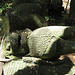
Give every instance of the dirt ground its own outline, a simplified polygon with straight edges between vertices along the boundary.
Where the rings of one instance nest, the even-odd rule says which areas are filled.
[[[71,53],[73,54],[61,55],[61,57],[59,59],[61,60],[65,58],[66,57],[68,57],[73,63],[75,66],[75,53]]]

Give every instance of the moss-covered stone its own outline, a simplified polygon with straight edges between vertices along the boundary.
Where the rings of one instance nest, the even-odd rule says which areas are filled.
[[[65,26],[50,26],[48,27],[43,27],[35,30],[29,35],[28,40],[28,46],[30,51],[29,54],[30,56],[41,57],[43,59],[54,59],[58,57],[59,55],[60,57],[61,51],[63,52],[64,50],[64,53],[68,53],[69,52],[70,54],[70,51],[67,50],[70,50],[72,49],[73,51],[72,52],[75,52],[75,50],[70,46],[69,48],[68,45],[70,45],[72,42],[67,41],[65,42],[64,40],[64,46],[60,41],[66,38],[71,38],[75,37],[74,32],[75,34],[75,29],[73,27]],[[72,45],[73,45],[74,48],[74,45],[75,41]],[[70,44],[68,44],[69,42]],[[65,44],[65,48],[64,47]],[[66,50],[64,49],[66,48]]]
[[[36,3],[22,3],[24,4],[17,5],[17,6],[13,8],[11,12],[8,12],[8,17],[9,15],[8,19],[9,17],[9,22],[10,26],[9,24],[10,28],[10,31],[18,30],[22,29],[29,28],[32,30],[33,30],[40,27],[45,26],[47,26],[48,25],[45,19],[44,18],[43,16],[42,18],[42,8],[38,3],[34,4]]]

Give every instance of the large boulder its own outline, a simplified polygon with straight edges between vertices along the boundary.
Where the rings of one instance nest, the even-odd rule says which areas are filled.
[[[10,27],[9,32],[16,30],[21,30],[26,28],[30,28],[32,30],[36,29],[43,26],[47,26],[48,25],[45,19],[44,18],[43,16],[42,18],[42,8],[38,3],[34,4],[36,3],[25,3],[18,5],[15,7],[11,9],[13,10],[9,11],[8,12],[8,16],[4,16],[7,17],[7,19],[3,21],[4,26],[7,26],[5,25],[9,23],[9,29]],[[8,19],[8,23],[6,20]]]
[[[28,36],[28,46],[30,51],[28,55],[31,56],[39,57],[43,59],[54,59],[58,58],[61,54],[63,51],[63,54],[68,53],[75,52],[74,48],[74,44],[73,43],[75,43],[75,42],[63,41],[63,43],[60,41],[63,40],[66,38],[67,39],[71,38],[75,38],[75,28],[74,27],[64,26],[49,26],[47,27],[42,27],[35,30]],[[70,46],[72,43],[73,46],[73,48]],[[64,42],[64,46],[63,44]],[[71,47],[68,47],[69,46]]]

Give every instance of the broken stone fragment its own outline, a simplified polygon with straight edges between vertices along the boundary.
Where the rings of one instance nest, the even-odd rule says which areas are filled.
[[[29,34],[31,34],[32,31],[28,28],[24,29],[26,30],[22,30],[18,31],[18,30],[14,32],[7,34],[5,36],[3,40],[2,45],[3,52],[5,56],[6,57],[10,57],[11,55],[22,56],[26,55],[29,51],[29,49],[27,43],[27,38]]]

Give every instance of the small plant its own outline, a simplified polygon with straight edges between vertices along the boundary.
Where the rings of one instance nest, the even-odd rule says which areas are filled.
[[[7,8],[11,8],[11,5],[14,0],[8,0],[4,1],[4,0],[0,3],[0,17],[1,15],[3,10],[5,10]]]

